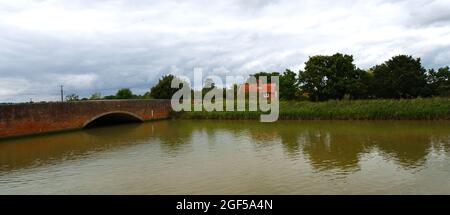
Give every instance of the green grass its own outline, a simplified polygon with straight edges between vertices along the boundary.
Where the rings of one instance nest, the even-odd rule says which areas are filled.
[[[319,102],[299,101],[280,101],[280,108],[279,119],[289,119],[328,120],[332,119],[343,120],[450,120],[450,98],[429,98],[425,99],[420,98],[416,99],[388,100],[347,100]],[[197,112],[191,112],[174,113],[174,117],[185,119],[260,119],[261,111],[254,112],[250,111],[215,111],[209,112],[205,111]]]

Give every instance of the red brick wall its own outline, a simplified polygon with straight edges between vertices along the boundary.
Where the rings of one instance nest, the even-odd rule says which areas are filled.
[[[171,109],[170,100],[106,100],[102,101],[63,102],[26,104],[0,105],[0,137],[7,137],[41,133],[53,131],[82,128],[86,123],[100,115],[111,112],[128,112],[140,117],[143,120],[163,119],[168,118]]]

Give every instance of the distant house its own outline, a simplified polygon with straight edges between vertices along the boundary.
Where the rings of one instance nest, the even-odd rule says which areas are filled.
[[[271,83],[263,84],[260,82],[256,84],[251,84],[247,83],[243,84],[239,87],[243,87],[245,92],[262,92],[264,98],[268,98],[270,99],[275,98],[277,97],[275,87],[276,87],[275,83]]]

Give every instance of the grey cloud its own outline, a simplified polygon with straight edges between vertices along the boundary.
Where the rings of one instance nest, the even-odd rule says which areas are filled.
[[[410,24],[414,26],[420,26],[422,27],[438,25],[443,26],[450,24],[450,1],[440,0],[436,0],[432,1],[419,1],[413,4],[408,4],[409,6]]]
[[[365,68],[385,60],[395,54],[406,53],[422,58],[426,67],[437,67],[449,64],[450,29],[443,12],[445,8],[441,2],[428,3],[424,1],[405,3],[411,1],[295,1],[223,1],[213,4],[206,0],[186,1],[111,1],[98,0],[56,1],[40,1],[31,6],[13,3],[0,4],[0,15],[5,18],[0,21],[0,97],[0,102],[38,100],[58,100],[58,84],[64,84],[67,91],[86,96],[98,91],[105,95],[113,93],[120,87],[129,87],[139,94],[147,90],[162,76],[170,72],[191,77],[195,67],[202,67],[206,75],[244,75],[258,71],[282,71],[286,68],[301,68],[308,56],[319,54],[331,54],[335,52],[343,52],[354,55],[357,65]],[[412,24],[414,15],[418,24]],[[412,15],[405,18],[404,14]]]

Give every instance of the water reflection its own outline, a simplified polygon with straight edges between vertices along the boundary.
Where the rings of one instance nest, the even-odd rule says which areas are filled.
[[[423,166],[430,151],[435,147],[448,152],[450,144],[450,124],[446,122],[422,122],[408,121],[384,122],[338,121],[306,121],[302,122],[282,121],[275,124],[263,124],[246,121],[230,122],[220,122],[202,121],[202,123],[193,123],[188,126],[191,130],[206,129],[209,136],[213,135],[213,131],[220,129],[230,132],[236,136],[248,135],[256,146],[262,147],[272,144],[278,140],[282,144],[287,156],[296,159],[301,153],[309,160],[311,164],[317,171],[335,169],[354,171],[359,170],[359,162],[363,154],[371,152],[375,150],[381,152],[386,160],[392,160],[405,169],[417,168]]]
[[[386,121],[281,121],[274,123],[261,123],[254,121],[182,121],[168,120],[150,123],[124,125],[48,135],[6,140],[0,141],[0,176],[24,169],[30,169],[63,163],[69,160],[82,160],[99,153],[118,151],[141,145],[157,146],[160,150],[159,159],[183,157],[182,159],[201,159],[202,165],[211,165],[210,170],[224,168],[224,163],[233,164],[233,156],[241,160],[242,171],[260,166],[262,162],[268,162],[264,165],[277,166],[279,170],[272,169],[274,176],[280,171],[279,177],[289,175],[291,170],[282,170],[283,166],[288,165],[300,166],[306,162],[313,172],[321,173],[336,172],[347,175],[361,171],[363,160],[379,155],[385,164],[392,163],[402,170],[419,170],[427,165],[430,155],[443,155],[444,159],[450,160],[450,122]],[[231,153],[231,159],[218,161],[220,156],[227,156]],[[264,172],[269,170],[251,170]],[[217,157],[217,163],[213,162]]]
[[[102,151],[114,149],[116,147],[127,146],[141,142],[151,137],[151,133],[147,129],[143,130],[141,126],[137,124],[132,124],[124,126],[115,126],[63,133],[20,138],[0,142],[0,172],[32,166],[38,166],[70,159],[74,159],[81,158],[89,154]]]
[[[1,171],[54,161],[76,158],[96,151],[109,150],[119,147],[148,142],[150,140],[159,140],[164,151],[168,153],[175,153],[186,145],[192,144],[192,134],[205,134],[211,140],[219,132],[226,132],[234,137],[247,136],[256,147],[263,147],[280,142],[287,156],[295,159],[302,154],[310,161],[312,166],[318,170],[325,170],[338,168],[345,169],[358,169],[359,158],[365,153],[378,149],[386,159],[392,159],[405,168],[414,168],[423,165],[429,152],[434,148],[448,152],[450,144],[450,124],[446,122],[374,122],[344,121],[306,121],[302,122],[284,121],[273,124],[260,123],[249,121],[162,121],[160,122],[107,127],[57,134],[10,140],[0,142],[0,161]]]
[[[178,152],[184,148],[192,143],[193,130],[187,128],[181,124],[178,127],[174,121],[171,122],[167,121],[162,121],[156,123],[153,127],[158,129],[154,133],[156,138],[160,141],[162,150],[165,152],[174,156],[178,154]]]

